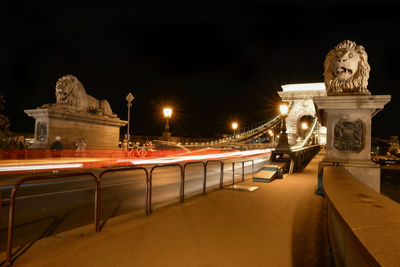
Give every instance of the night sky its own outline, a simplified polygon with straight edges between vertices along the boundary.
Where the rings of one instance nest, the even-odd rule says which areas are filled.
[[[17,132],[34,132],[34,119],[27,116],[22,110],[32,109],[47,103],[55,103],[55,84],[59,77],[68,74],[76,75],[91,96],[109,101],[113,110],[122,119],[127,120],[126,96],[130,91],[134,95],[132,133],[144,135],[161,135],[164,126],[161,111],[163,105],[173,105],[174,111],[171,128],[174,135],[198,136],[212,136],[216,133],[230,133],[230,121],[237,120],[241,126],[248,125],[267,119],[277,112],[279,85],[293,83],[323,82],[323,62],[328,51],[344,39],[352,40],[364,46],[368,54],[371,70],[368,88],[372,94],[392,94],[392,101],[373,120],[373,136],[400,135],[400,124],[397,119],[400,114],[399,85],[400,69],[399,42],[400,30],[399,7],[382,1],[377,4],[368,4],[364,2],[338,1],[336,5],[329,4],[295,4],[289,0],[281,4],[269,4],[265,1],[186,1],[144,1],[140,4],[126,4],[110,1],[106,4],[61,2],[57,4],[24,3],[20,1],[3,1],[0,5],[0,93],[4,94],[7,102],[5,113],[11,121],[11,130]]]

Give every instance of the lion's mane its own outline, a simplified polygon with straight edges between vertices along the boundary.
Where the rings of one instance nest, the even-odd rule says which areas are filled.
[[[57,104],[65,104],[74,108],[78,111],[97,113],[102,113],[102,115],[106,115],[111,116],[113,115],[111,108],[107,100],[99,100],[87,94],[85,89],[82,84],[75,76],[71,75],[66,75],[57,80],[56,86],[56,96]]]
[[[345,40],[330,50],[326,57],[324,64],[324,80],[327,92],[328,95],[359,94],[366,95],[370,95],[370,92],[367,90],[370,68],[368,61],[368,57],[363,46],[359,45],[352,41]],[[335,74],[333,67],[333,60],[336,56],[339,50],[353,50],[357,52],[359,56],[358,69],[352,76],[347,79],[339,79]]]

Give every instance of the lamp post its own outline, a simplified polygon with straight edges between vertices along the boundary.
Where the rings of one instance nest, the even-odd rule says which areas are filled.
[[[166,139],[164,140],[169,141],[171,138],[170,128],[169,124],[169,120],[172,116],[172,108],[166,107],[163,110],[164,117],[166,121],[165,122],[165,131],[163,133],[163,139]]]
[[[272,130],[270,129],[269,128],[268,133],[272,141],[273,143],[274,141],[274,134]]]
[[[129,143],[130,139],[130,109],[132,105],[131,102],[134,100],[134,96],[130,93],[126,96],[125,100],[126,99],[128,103],[127,105],[128,109],[128,118],[127,131],[126,138]]]
[[[276,150],[285,151],[286,151],[290,150],[290,146],[288,142],[288,139],[286,131],[286,118],[288,114],[288,103],[286,102],[282,102],[280,106],[280,111],[282,119],[281,130],[279,137],[278,146],[277,144]]]
[[[233,131],[233,135],[236,135],[236,130],[238,127],[238,123],[236,122],[232,122],[232,126],[231,124]]]

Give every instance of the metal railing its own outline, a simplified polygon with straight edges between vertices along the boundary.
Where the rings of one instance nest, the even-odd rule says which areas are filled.
[[[203,182],[203,194],[205,194],[206,190],[206,182],[207,170],[207,166],[205,162],[203,161],[199,162],[186,162],[183,166],[183,177],[184,177],[183,181],[185,181],[186,173],[186,167],[189,165],[198,164],[202,164],[203,166],[203,173],[204,177]],[[181,200],[184,201],[184,200],[185,199]]]
[[[181,177],[180,194],[180,198],[179,196],[180,202],[183,202],[184,200],[184,195],[183,197],[184,191],[184,179],[185,179],[182,165],[178,163],[176,163],[174,164],[156,165],[152,167],[150,171],[149,182],[149,212],[151,215],[152,211],[152,182],[153,172],[156,168],[171,167],[179,167],[181,172]]]
[[[244,176],[245,171],[244,173],[244,168],[245,162],[252,162],[252,178],[254,178],[254,160],[243,160],[245,161],[240,161],[232,162],[232,183],[234,186],[235,182],[235,163],[242,163],[242,182],[244,182],[244,177],[245,175]]]
[[[224,162],[221,160],[208,160],[210,161],[206,161],[206,169],[209,163],[220,163],[220,181],[219,188],[222,189],[223,187],[223,180],[224,166]],[[207,192],[203,191],[203,194],[207,194],[205,193]],[[205,189],[204,187],[203,189],[204,191]]]
[[[219,188],[223,188],[223,180],[224,162],[221,160],[211,160],[207,161],[199,161],[187,162],[182,165],[178,163],[174,164],[158,165],[152,167],[150,171],[149,182],[149,199],[148,201],[149,213],[152,213],[152,187],[153,173],[154,169],[158,168],[169,167],[180,167],[181,175],[180,195],[179,198],[180,202],[184,202],[185,183],[186,171],[186,167],[189,165],[198,164],[202,164],[203,168],[203,194],[207,194],[206,193],[207,167],[210,162],[219,162],[220,164],[220,184]]]
[[[206,194],[207,167],[209,163],[220,163],[220,176],[219,189],[223,188],[224,164],[225,164],[223,160],[210,160],[208,161],[201,161],[170,164],[158,165],[152,166],[149,173],[148,168],[139,166],[128,166],[120,168],[108,169],[103,171],[97,176],[92,172],[86,172],[61,174],[42,176],[31,176],[20,179],[14,186],[11,192],[10,201],[10,206],[8,230],[8,234],[5,265],[9,266],[13,264],[12,255],[12,249],[14,230],[15,204],[16,195],[17,191],[22,184],[32,181],[41,180],[67,178],[75,178],[85,176],[90,176],[94,179],[95,183],[94,210],[94,217],[95,233],[100,232],[100,196],[101,180],[106,173],[118,172],[123,171],[142,170],[145,172],[146,180],[145,214],[147,215],[152,213],[152,183],[154,170],[158,168],[171,167],[179,167],[181,176],[180,193],[179,198],[180,202],[184,202],[185,183],[186,167],[191,164],[202,164],[204,177],[202,194]],[[235,184],[234,177],[235,173],[234,168],[236,163],[242,163],[242,181],[244,181],[244,168],[245,162],[252,162],[252,175],[254,178],[254,160],[239,160],[232,162],[233,179],[232,184]],[[0,217],[1,215],[1,209],[2,197],[0,193]]]
[[[149,214],[149,205],[148,201],[149,197],[149,174],[147,168],[138,166],[134,166],[136,167],[129,167],[119,168],[109,169],[105,170],[100,173],[99,177],[100,183],[105,173],[111,173],[123,171],[140,170],[144,170],[146,177],[146,194],[145,207],[145,211],[146,215]]]
[[[85,176],[89,175],[94,179],[96,186],[94,201],[95,205],[94,206],[94,218],[95,232],[100,232],[100,208],[99,204],[100,186],[100,179],[96,175],[91,172],[80,172],[82,173],[66,174],[53,175],[41,176],[32,176],[23,178],[18,181],[14,186],[11,192],[10,201],[9,223],[8,228],[8,235],[6,253],[6,265],[12,265],[12,248],[14,228],[15,208],[15,200],[17,191],[22,184],[29,181],[38,180],[42,180],[54,178],[59,178]]]

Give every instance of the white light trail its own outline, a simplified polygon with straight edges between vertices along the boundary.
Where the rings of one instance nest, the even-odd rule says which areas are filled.
[[[173,157],[162,158],[142,160],[131,160],[129,159],[117,160],[117,162],[129,162],[134,165],[143,164],[162,164],[175,163],[187,161],[213,160],[229,158],[236,157],[243,157],[256,155],[268,153],[272,151],[272,149],[267,149],[263,150],[258,150],[242,151],[228,152],[215,154],[195,155],[191,156]]]
[[[84,165],[81,163],[72,163],[70,164],[53,164],[33,165],[13,166],[1,166],[0,168],[0,172],[17,171],[21,171],[40,170],[56,169],[73,168],[80,168]]]

